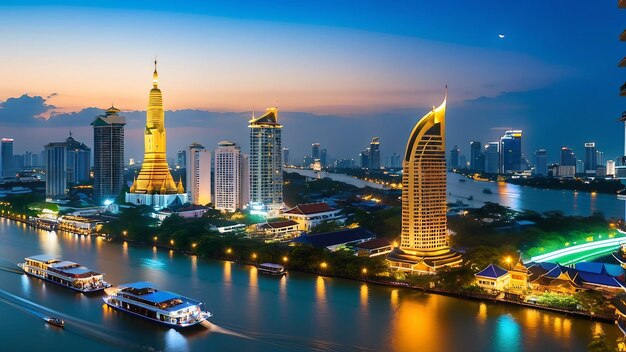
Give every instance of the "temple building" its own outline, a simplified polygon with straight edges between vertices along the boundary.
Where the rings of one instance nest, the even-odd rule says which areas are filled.
[[[276,215],[284,207],[283,198],[283,182],[282,141],[281,131],[283,126],[278,123],[278,109],[273,107],[267,109],[265,114],[259,117],[254,117],[249,121],[250,135],[250,154],[249,159],[250,181],[250,209],[253,214],[270,215]]]
[[[153,87],[150,92],[146,117],[146,124],[144,132],[145,153],[141,169],[138,176],[134,180],[125,198],[127,202],[139,205],[143,204],[159,209],[166,207],[173,203],[188,203],[188,196],[183,187],[182,179],[175,181],[170,172],[166,157],[166,130],[164,122],[165,117],[161,91],[158,87],[158,75],[155,62],[155,70],[153,74]]]
[[[446,213],[447,191],[446,186],[447,170],[446,163],[445,128],[446,98],[441,105],[430,112],[420,119],[413,129],[409,137],[403,163],[402,196],[402,222],[400,246],[394,249],[387,257],[390,268],[405,271],[417,273],[433,273],[440,268],[460,265],[462,261],[461,255],[449,248],[449,236]]]

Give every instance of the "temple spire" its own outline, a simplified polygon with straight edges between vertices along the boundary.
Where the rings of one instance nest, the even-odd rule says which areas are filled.
[[[156,88],[158,87],[158,78],[157,65],[157,61],[155,57],[154,65],[155,69],[154,68],[153,79],[153,87]]]

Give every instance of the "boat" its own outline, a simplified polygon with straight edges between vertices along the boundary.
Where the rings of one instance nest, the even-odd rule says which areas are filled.
[[[482,192],[485,194],[492,194],[492,191],[488,188],[484,188]]]
[[[52,325],[63,328],[64,326],[64,322],[62,319],[55,317],[48,317],[44,319],[46,322]]]
[[[100,291],[112,285],[103,280],[103,273],[97,272],[83,266],[77,263],[68,261],[61,260],[53,256],[43,254],[25,258],[25,262],[17,264],[26,274],[84,293]]]
[[[270,275],[275,276],[282,276],[286,274],[287,273],[284,266],[279,264],[271,263],[262,263],[257,266],[258,271],[261,273]]]
[[[201,323],[213,315],[203,310],[204,304],[198,301],[173,293],[165,291],[157,290],[152,283],[146,282],[134,282],[105,289],[106,296],[102,299],[107,305],[115,309],[141,317],[170,327],[179,328],[189,327]]]

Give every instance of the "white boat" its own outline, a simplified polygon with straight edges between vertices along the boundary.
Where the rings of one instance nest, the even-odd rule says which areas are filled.
[[[63,328],[64,326],[64,322],[62,319],[55,317],[49,317],[44,319],[46,322],[52,325]]]
[[[25,262],[17,265],[23,269],[26,274],[63,286],[85,293],[98,291],[112,286],[103,280],[103,273],[97,272],[76,263],[68,261],[64,261],[52,256],[44,254],[25,258]]]
[[[106,304],[115,309],[125,312],[162,324],[172,327],[188,327],[201,323],[213,315],[203,310],[204,303],[170,292],[155,289],[153,284],[146,282],[136,282],[122,285],[104,290],[107,295],[103,299]]]
[[[284,266],[279,264],[271,263],[262,263],[257,266],[258,271],[261,273],[276,276],[281,276],[286,274],[287,273]]]

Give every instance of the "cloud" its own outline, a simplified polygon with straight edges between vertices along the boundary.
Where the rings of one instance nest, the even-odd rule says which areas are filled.
[[[46,120],[41,116],[53,110],[55,106],[46,103],[46,99],[40,96],[32,96],[25,94],[17,98],[13,97],[9,98],[5,101],[0,103],[0,126],[4,127],[9,126],[34,126],[42,123]]]

